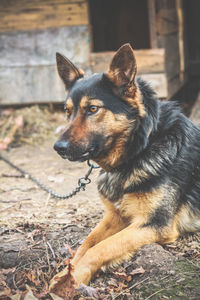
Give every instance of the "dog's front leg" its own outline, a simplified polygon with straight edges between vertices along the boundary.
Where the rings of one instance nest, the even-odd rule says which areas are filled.
[[[72,261],[72,264],[75,265],[77,264],[79,260],[83,257],[88,250],[89,249],[101,241],[114,234],[125,228],[127,224],[126,220],[122,218],[117,210],[110,204],[105,200],[103,200],[103,201],[106,206],[106,213],[103,219],[89,235],[83,243],[78,249]]]
[[[94,273],[102,267],[111,264],[119,263],[125,259],[130,258],[135,252],[138,249],[144,245],[152,243],[157,241],[158,239],[156,231],[152,228],[148,227],[136,228],[132,225],[128,226],[128,227],[100,242],[91,248],[87,250],[84,256],[74,266],[74,270],[73,275],[75,280],[78,287],[81,283],[86,284],[90,281]]]

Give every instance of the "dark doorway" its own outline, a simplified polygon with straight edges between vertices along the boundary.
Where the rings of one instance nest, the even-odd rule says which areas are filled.
[[[90,21],[92,28],[92,36],[93,40],[92,43],[94,52],[107,51],[114,51],[118,48],[123,44],[128,42],[132,45],[134,49],[149,49],[150,47],[149,29],[148,12],[148,7],[147,0],[89,0],[90,16]]]

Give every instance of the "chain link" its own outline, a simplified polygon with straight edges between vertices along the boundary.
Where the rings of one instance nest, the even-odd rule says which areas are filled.
[[[91,179],[89,177],[92,172],[93,169],[96,169],[100,167],[92,164],[89,160],[87,161],[89,168],[88,172],[86,173],[84,177],[79,178],[78,182],[78,186],[73,190],[70,193],[61,195],[56,193],[53,191],[48,187],[42,183],[36,178],[32,175],[26,171],[17,166],[1,155],[0,154],[0,159],[7,163],[10,166],[18,171],[24,177],[29,179],[35,183],[43,190],[50,194],[53,198],[62,199],[66,199],[70,198],[74,196],[82,190],[85,191],[86,186],[91,182]]]

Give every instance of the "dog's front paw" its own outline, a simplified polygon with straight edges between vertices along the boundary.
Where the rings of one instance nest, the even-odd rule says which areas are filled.
[[[78,288],[82,283],[86,285],[88,284],[91,279],[92,275],[92,273],[89,267],[86,265],[82,263],[77,264],[79,265],[73,266],[73,268],[72,275],[75,281],[75,287]]]

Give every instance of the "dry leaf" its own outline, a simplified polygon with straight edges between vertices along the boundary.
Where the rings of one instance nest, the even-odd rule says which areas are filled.
[[[124,280],[128,280],[127,279],[129,276],[129,274],[127,274],[124,272],[118,272],[118,271],[114,273],[114,275]]]
[[[66,249],[68,250],[71,256],[71,258],[73,258],[75,254],[76,251],[72,250],[69,244],[65,244]],[[65,263],[68,264],[68,263],[69,262]]]
[[[130,272],[129,275],[133,275],[146,273],[145,272],[145,271],[143,267],[142,266],[140,267],[135,269]]]
[[[6,299],[6,297],[10,297],[11,293],[11,292],[10,288],[5,287],[4,289],[0,291],[0,299]]]
[[[75,288],[75,281],[71,273],[72,273],[72,266],[70,263],[70,261],[68,261],[68,264],[65,269],[61,271],[61,272],[54,276],[50,283],[49,290],[51,292],[54,294],[55,294],[64,299],[73,299],[73,297],[79,294]]]
[[[31,272],[26,272],[25,275],[29,280],[30,281],[36,285],[37,286],[39,286],[40,282],[39,275],[39,271],[36,267],[35,269],[30,271]]]
[[[117,289],[119,285],[117,280],[113,278],[112,278],[108,281],[108,285],[113,287],[117,287]]]
[[[50,293],[50,294],[53,299],[54,300],[62,300],[64,299],[60,297],[53,293]]]
[[[10,297],[13,300],[22,300],[20,299],[27,300],[37,300],[39,299],[34,296],[32,291],[29,286],[26,286],[28,290],[29,291],[24,292],[20,292]]]

